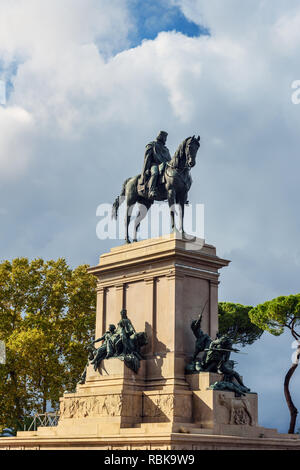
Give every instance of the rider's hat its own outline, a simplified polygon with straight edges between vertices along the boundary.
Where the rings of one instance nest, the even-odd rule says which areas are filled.
[[[167,137],[168,135],[168,133],[164,131],[160,131],[157,137],[158,138],[163,137]]]

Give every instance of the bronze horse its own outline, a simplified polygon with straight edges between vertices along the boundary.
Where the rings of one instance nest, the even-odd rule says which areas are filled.
[[[181,224],[180,231],[184,238],[185,234],[183,227],[184,213],[184,208],[187,201],[187,195],[192,183],[190,171],[196,164],[196,157],[200,144],[200,135],[197,139],[193,136],[187,138],[181,143],[170,162],[168,162],[158,184],[158,193],[155,199],[148,198],[146,194],[143,194],[139,188],[139,182],[141,175],[129,178],[124,183],[120,196],[117,197],[113,205],[112,218],[117,219],[119,207],[126,198],[127,208],[125,221],[126,229],[126,234],[125,241],[130,244],[128,229],[134,205],[138,202],[139,210],[135,221],[134,232],[134,237],[133,241],[137,242],[137,233],[141,222],[154,202],[155,201],[163,201],[167,200],[169,205],[172,231],[176,231],[175,220],[175,204],[179,204],[181,209],[180,220]]]

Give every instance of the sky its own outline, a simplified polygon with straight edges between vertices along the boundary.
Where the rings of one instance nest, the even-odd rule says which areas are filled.
[[[299,152],[300,106],[292,103],[292,83],[300,78],[300,6],[298,0],[225,0],[63,0],[0,0],[0,80],[6,83],[7,101],[0,109],[0,260],[11,259],[19,256],[51,258],[65,257],[70,265],[97,264],[99,255],[122,241],[100,240],[96,237],[97,207],[103,203],[112,203],[120,191],[124,179],[141,171],[145,146],[162,129],[168,132],[168,146],[172,155],[182,140],[191,134],[201,135],[201,145],[192,174],[194,182],[189,197],[191,204],[205,204],[205,241],[216,246],[218,255],[232,261],[221,273],[219,300],[255,305],[275,297],[299,292],[300,257],[299,180],[300,167]],[[266,332],[260,341],[247,348],[248,356],[239,356],[239,370],[250,387],[259,393],[260,424],[286,431],[290,419],[283,395],[283,377],[291,363],[292,342],[288,334],[276,339]],[[296,405],[300,408],[300,375],[297,371],[291,385]]]

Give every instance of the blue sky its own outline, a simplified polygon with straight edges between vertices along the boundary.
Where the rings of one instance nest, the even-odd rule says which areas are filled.
[[[130,11],[134,20],[134,30],[131,34],[131,45],[136,46],[140,44],[142,40],[147,39],[152,40],[156,38],[157,34],[163,31],[177,31],[189,37],[199,36],[201,34],[209,34],[208,29],[204,28],[190,20],[184,15],[179,7],[171,4],[169,0],[129,0]]]
[[[18,67],[18,63],[16,59],[7,65],[9,66],[5,66],[5,65],[0,59],[0,79],[4,85],[5,93],[5,100],[9,100],[10,96],[13,91],[13,79],[17,72]]]
[[[230,266],[221,272],[220,300],[254,305],[275,297],[299,292],[300,257],[299,180],[299,143],[300,105],[291,104],[292,82],[299,79],[300,6],[298,0],[254,0],[250,2],[210,0],[135,1],[131,0],[2,0],[0,4],[0,79],[8,79],[8,103],[0,108],[0,259],[10,259],[20,256],[51,258],[65,257],[72,267],[82,263],[96,264],[100,254],[123,241],[99,240],[96,236],[96,210],[99,204],[112,202],[119,193],[124,179],[140,172],[146,143],[154,139],[160,129],[169,131],[168,145],[172,155],[185,136],[201,133],[202,143],[192,175],[194,182],[188,197],[192,204],[205,203],[205,239],[217,247],[218,255],[231,260]],[[249,348],[249,355],[239,358],[239,371],[260,396],[260,424],[287,430],[289,417],[282,392],[283,375],[290,363],[292,341],[287,334],[278,339],[266,333],[261,340]],[[299,410],[299,376],[296,372],[292,385]]]

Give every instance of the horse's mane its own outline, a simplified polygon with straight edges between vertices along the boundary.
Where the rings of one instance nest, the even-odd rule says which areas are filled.
[[[189,139],[191,139],[191,137],[188,137],[180,144],[174,155],[172,159],[173,166],[176,167],[178,166],[179,160],[180,162],[185,155],[185,150],[186,144]]]

